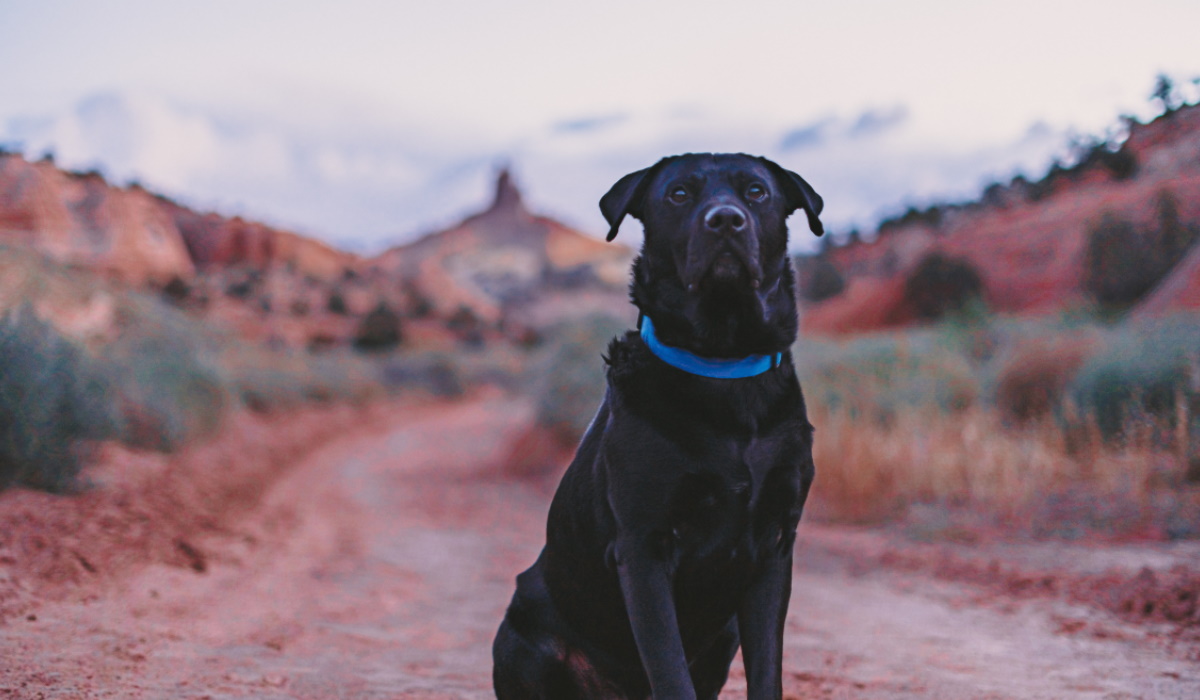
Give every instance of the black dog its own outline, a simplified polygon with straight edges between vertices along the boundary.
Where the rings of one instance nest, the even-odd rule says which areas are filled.
[[[643,221],[646,241],[633,269],[631,296],[642,315],[640,330],[613,340],[608,349],[607,393],[552,501],[547,528],[547,543],[535,564],[517,577],[517,588],[493,646],[495,691],[500,699],[639,698],[717,698],[738,647],[742,647],[750,698],[781,698],[782,637],[791,588],[793,539],[813,476],[812,431],[790,354],[798,323],[785,220],[795,209],[804,208],[811,230],[820,236],[822,200],[801,177],[768,160],[739,154],[691,154],[670,158],[620,179],[599,203],[613,238],[627,213]]]

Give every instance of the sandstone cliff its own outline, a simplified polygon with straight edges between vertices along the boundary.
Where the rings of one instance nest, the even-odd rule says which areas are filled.
[[[319,241],[238,217],[227,218],[214,213],[200,213],[164,199],[161,204],[179,230],[192,261],[198,269],[208,271],[237,265],[264,270],[276,265],[285,265],[302,274],[326,280],[335,278],[360,262],[357,256],[333,248]]]
[[[569,315],[582,315],[592,311],[623,315],[628,304],[625,294],[632,251],[621,245],[604,243],[547,218],[529,213],[510,175],[504,171],[498,176],[495,198],[488,209],[446,230],[430,234],[412,243],[388,250],[368,263],[367,267],[406,281],[413,293],[437,315],[450,316],[467,312],[485,324],[512,324],[537,328]]]
[[[408,337],[425,346],[449,346],[465,340],[476,343],[498,338],[528,339],[537,329],[567,317],[596,312],[628,316],[625,288],[632,252],[623,246],[606,244],[527,210],[509,174],[501,173],[492,206],[456,226],[366,260],[318,241],[254,221],[198,212],[137,187],[115,188],[96,173],[76,174],[60,171],[49,160],[31,163],[18,155],[0,153],[0,244],[31,249],[59,263],[99,272],[130,286],[160,290],[195,315],[233,329],[248,339],[287,346],[320,348],[352,344],[369,314],[394,313],[404,319]]]
[[[121,188],[110,187],[99,174],[75,174],[63,172],[46,160],[32,163],[14,154],[0,154],[0,241],[31,247],[61,263],[96,270],[132,284],[163,284],[174,278],[188,279],[193,275],[194,267],[183,238],[171,217],[151,194],[137,187]]]

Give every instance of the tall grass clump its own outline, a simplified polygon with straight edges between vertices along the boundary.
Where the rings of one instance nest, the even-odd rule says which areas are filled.
[[[545,480],[560,471],[570,459],[569,453],[588,428],[603,398],[606,387],[606,366],[602,356],[611,340],[628,329],[624,322],[602,313],[575,320],[567,321],[547,330],[545,336],[554,340],[538,347],[526,361],[520,384],[533,400],[534,420],[515,440],[503,467],[506,474],[526,479]]]
[[[945,326],[937,329],[922,329],[901,333],[883,333],[860,336],[838,341],[802,339],[793,349],[793,355],[808,399],[832,410],[844,412],[853,419],[888,425],[899,413],[927,409],[951,413],[965,409],[976,401],[980,391],[979,380],[969,354],[961,348],[965,341],[956,327]]]
[[[546,335],[557,339],[532,366],[530,379],[536,403],[536,420],[539,425],[549,429],[566,442],[577,441],[586,430],[603,398],[606,386],[605,367],[602,357],[611,339],[627,331],[625,323],[608,315],[595,314],[550,330]]]
[[[97,353],[108,365],[114,380],[118,403],[127,418],[124,441],[132,446],[171,452],[197,438],[212,434],[218,427],[226,409],[231,405],[228,381],[217,354],[224,341],[232,340],[199,324],[182,312],[153,297],[130,293],[122,298],[114,319],[115,331]]]
[[[814,491],[814,515],[851,522],[910,521],[916,513],[935,513],[1035,535],[1079,536],[1088,532],[1200,538],[1200,435],[1200,321],[1194,314],[1120,324],[986,319],[840,340],[803,340],[794,349],[814,425],[818,475]]]
[[[1182,429],[1196,435],[1196,404],[1200,397],[1200,319],[1189,313],[1161,319],[1128,323],[1109,331],[1102,349],[1084,364],[1071,386],[1072,398],[1084,414],[1092,416],[1104,439],[1118,440],[1130,437],[1131,430],[1149,423],[1169,428],[1170,435],[1178,435]],[[1177,421],[1187,421],[1185,425],[1177,425]]]
[[[75,487],[81,464],[82,451],[87,443],[116,437],[122,428],[120,418],[112,408],[112,382],[96,362],[80,347],[37,318],[30,306],[26,305],[4,315],[0,322],[0,488],[16,484],[58,492],[68,491]]]

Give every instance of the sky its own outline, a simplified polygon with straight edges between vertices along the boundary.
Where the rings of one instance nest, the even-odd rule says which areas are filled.
[[[675,151],[734,150],[766,155],[804,175],[825,198],[831,228],[867,227],[910,204],[971,197],[989,181],[1022,172],[1038,176],[1074,136],[1112,130],[1121,114],[1153,115],[1147,96],[1160,71],[1184,83],[1200,73],[1194,38],[1200,7],[1195,0],[986,2],[847,0],[838,3],[673,1],[541,2],[300,2],[0,0],[0,142],[35,155],[51,149],[64,167],[100,169],[116,182],[136,180],[194,206],[263,219],[354,248],[374,250],[450,223],[485,203],[496,168],[511,165],[532,206],[593,234],[604,230],[595,202],[618,177]]]

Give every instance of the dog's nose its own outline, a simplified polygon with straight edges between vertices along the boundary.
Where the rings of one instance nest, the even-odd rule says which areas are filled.
[[[747,219],[745,213],[736,207],[728,204],[724,204],[713,207],[705,214],[705,224],[708,229],[715,231],[740,231],[745,228]]]

